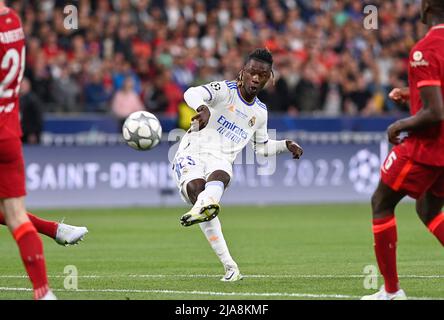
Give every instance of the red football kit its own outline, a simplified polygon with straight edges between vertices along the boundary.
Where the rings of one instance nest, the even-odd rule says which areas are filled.
[[[12,9],[8,9],[4,14],[0,15],[0,198],[7,198],[23,196],[26,194],[25,189],[25,184],[24,163],[20,138],[22,134],[19,117],[19,94],[20,84],[23,77],[25,66],[25,38],[20,19]]]
[[[381,168],[381,175],[382,181],[396,191],[401,191],[418,200],[424,192],[429,191],[438,197],[444,197],[444,121],[435,125],[409,133],[408,137],[400,144],[393,148]],[[409,58],[410,113],[414,115],[421,110],[422,106],[420,95],[420,88],[427,86],[439,86],[444,98],[444,23],[431,28],[427,35],[412,48]]]

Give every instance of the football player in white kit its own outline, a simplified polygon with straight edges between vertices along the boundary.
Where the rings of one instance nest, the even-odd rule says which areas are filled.
[[[191,87],[184,94],[184,99],[189,106],[199,113],[192,118],[192,126],[182,139],[174,159],[172,167],[176,181],[182,197],[186,202],[193,205],[190,211],[183,215],[180,220],[183,226],[189,226],[198,223],[210,244],[224,266],[226,275],[220,281],[236,281],[242,279],[238,266],[231,256],[222,233],[221,225],[217,216],[220,209],[219,203],[225,189],[230,183],[232,176],[232,166],[237,154],[251,141],[257,155],[270,156],[284,152],[291,152],[294,159],[299,159],[303,152],[302,148],[295,142],[288,140],[276,141],[268,138],[267,127],[267,108],[256,96],[271,78],[273,59],[271,53],[265,49],[257,49],[249,55],[236,81],[220,81],[197,87]]]

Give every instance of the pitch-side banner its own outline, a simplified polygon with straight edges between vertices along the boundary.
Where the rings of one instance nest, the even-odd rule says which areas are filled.
[[[169,159],[174,153],[170,145],[164,143],[150,151],[135,151],[126,146],[78,147],[25,147],[26,179],[28,193],[27,202],[28,207],[38,208],[89,207],[157,206],[183,205],[174,180]],[[235,161],[233,181],[221,200],[226,204],[289,204],[312,203],[353,202],[368,202],[373,191],[378,183],[381,160],[385,159],[388,149],[387,142],[365,144],[317,143],[304,144],[304,154],[300,160],[293,160],[288,152],[268,159],[254,157],[252,150],[247,150]]]

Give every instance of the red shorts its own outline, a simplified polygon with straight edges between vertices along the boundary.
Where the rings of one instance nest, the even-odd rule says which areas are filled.
[[[16,139],[0,140],[0,198],[9,198],[20,197],[26,195],[25,182],[25,175],[24,162],[22,150],[22,145],[20,139]]]
[[[403,144],[394,147],[387,157],[381,168],[381,176],[382,182],[389,186],[392,190],[403,192],[415,199],[420,198],[425,192],[429,192],[437,197],[444,198],[444,167],[440,167],[425,165],[414,161],[408,156],[407,149]]]

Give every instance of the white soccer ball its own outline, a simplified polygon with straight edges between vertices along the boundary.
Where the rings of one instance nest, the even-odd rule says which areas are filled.
[[[123,124],[122,131],[123,137],[127,144],[131,147],[137,150],[149,150],[153,148],[159,144],[162,134],[162,129],[161,125],[159,121],[155,115],[149,112],[145,111],[140,111],[132,113],[128,117]]]

